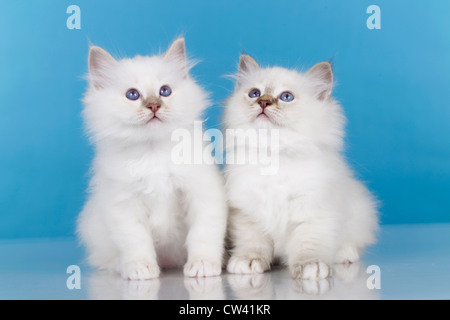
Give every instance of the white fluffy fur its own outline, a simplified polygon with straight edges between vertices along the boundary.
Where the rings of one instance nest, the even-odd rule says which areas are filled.
[[[227,101],[225,109],[225,122],[227,128],[257,129],[261,128],[278,129],[280,136],[278,173],[273,175],[262,175],[258,165],[227,165],[226,170],[226,186],[231,211],[229,219],[229,235],[233,252],[226,268],[233,273],[259,273],[268,270],[273,262],[279,259],[288,266],[294,278],[317,279],[329,277],[333,263],[351,263],[357,261],[364,247],[374,242],[378,225],[376,203],[369,191],[355,177],[342,155],[345,118],[341,106],[330,97],[334,78],[329,63],[318,64],[306,73],[275,67],[261,69],[251,57],[242,55],[235,91]],[[290,91],[295,98],[291,103],[278,100],[277,104],[266,108],[267,117],[257,117],[262,107],[247,95],[253,87],[276,98],[284,91]],[[235,148],[228,141],[227,147]]]
[[[95,147],[96,154],[93,162],[89,198],[78,220],[78,231],[81,241],[87,247],[90,263],[95,267],[119,272],[125,279],[148,279],[158,277],[161,268],[184,266],[185,276],[213,276],[221,273],[227,209],[220,170],[214,165],[175,165],[171,159],[172,146],[171,137],[173,130],[183,128],[192,131],[194,120],[199,120],[202,112],[208,105],[207,95],[188,74],[189,66],[184,53],[184,38],[178,38],[164,55],[124,59],[117,61],[101,48],[91,46],[89,62],[89,86],[84,101],[85,107],[83,113],[89,136]],[[149,121],[154,113],[146,107],[147,102],[158,100],[162,103],[157,115],[161,120]],[[131,87],[140,91],[142,97],[136,101],[128,100],[124,95]],[[159,90],[162,85],[169,85],[173,93],[167,97],[160,97]]]

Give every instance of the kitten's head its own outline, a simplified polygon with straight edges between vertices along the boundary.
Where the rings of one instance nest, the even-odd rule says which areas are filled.
[[[207,96],[189,75],[189,70],[192,64],[186,59],[184,38],[179,38],[174,41],[166,52],[162,55],[146,57],[140,56],[129,59],[116,60],[107,52],[100,47],[92,46],[89,52],[89,88],[84,98],[85,106],[84,115],[90,134],[95,141],[109,138],[126,140],[130,142],[137,141],[146,141],[162,137],[170,138],[170,134],[173,130],[193,123],[207,105]]]
[[[305,73],[278,67],[261,68],[255,60],[248,55],[242,54],[240,59],[234,92],[227,101],[225,113],[225,122],[228,128],[264,128],[271,129],[276,128],[285,132],[286,136],[290,135],[315,144],[326,144],[340,148],[342,142],[344,119],[341,108],[331,96],[333,85],[333,73],[330,63],[326,62],[318,63]]]

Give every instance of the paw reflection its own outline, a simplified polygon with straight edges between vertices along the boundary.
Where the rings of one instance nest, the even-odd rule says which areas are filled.
[[[95,300],[153,300],[158,299],[158,294],[160,286],[160,279],[144,280],[128,280],[122,279],[119,275],[110,273],[110,272],[99,271],[91,275],[88,282],[88,286],[89,298]]]
[[[225,295],[223,291],[222,279],[219,275],[214,277],[202,277],[194,278],[184,277],[184,286],[188,292],[190,300],[225,300]]]
[[[337,264],[333,266],[332,277],[316,280],[293,279],[286,268],[276,268],[269,272],[258,274],[224,274],[223,276],[194,278],[184,277],[182,270],[165,270],[160,278],[151,280],[124,280],[118,275],[105,272],[97,272],[89,276],[86,285],[90,299],[112,300],[121,300],[125,299],[142,300],[164,299],[173,300],[181,299],[204,300],[210,299],[219,300],[228,299],[259,300],[282,299],[280,300],[319,299],[380,299],[380,290],[370,290],[367,286],[368,275],[365,266],[359,262],[351,264]]]
[[[291,282],[291,287],[293,292],[299,294],[312,295],[316,296],[325,294],[325,293],[329,292],[333,285],[333,278],[327,278],[325,279],[313,280],[309,280],[293,279]]]
[[[228,277],[228,281],[231,288],[233,292],[237,299],[274,299],[274,293],[270,273],[263,273],[259,274],[230,274]]]
[[[158,299],[158,294],[160,286],[160,279],[152,279],[150,280],[122,280],[121,287],[121,296],[123,300],[154,300]]]
[[[278,299],[282,300],[327,299],[379,299],[379,291],[368,289],[366,283],[368,276],[362,263],[354,263],[352,264],[341,264],[333,266],[332,276],[324,279],[309,280],[297,279],[292,279],[287,269],[279,268],[263,274],[228,274],[227,279],[232,292],[231,298],[242,299]]]

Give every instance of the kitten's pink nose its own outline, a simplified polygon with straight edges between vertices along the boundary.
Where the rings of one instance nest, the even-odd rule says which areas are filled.
[[[148,107],[154,114],[158,111],[161,106],[159,103],[150,103],[147,105],[147,109]]]
[[[258,102],[261,107],[263,110],[268,106],[272,105],[272,101],[268,100],[261,100]]]

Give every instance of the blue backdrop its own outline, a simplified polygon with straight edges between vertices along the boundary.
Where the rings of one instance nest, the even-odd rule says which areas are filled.
[[[178,35],[185,34],[189,54],[203,61],[193,69],[194,76],[212,93],[216,103],[209,111],[208,127],[217,127],[220,122],[220,101],[230,93],[233,83],[221,76],[234,72],[242,49],[251,54],[262,64],[307,68],[319,61],[333,59],[337,86],[333,95],[343,103],[348,119],[347,153],[352,165],[382,202],[382,223],[450,222],[450,1],[370,0],[264,1],[260,0],[120,1],[94,0],[74,1],[52,0],[30,1],[0,1],[0,22],[0,238],[73,235],[75,218],[83,205],[92,151],[83,133],[80,100],[86,85],[83,76],[87,70],[87,55],[89,42],[102,46],[117,56],[128,56],[152,54],[164,49]],[[368,6],[373,4],[381,7],[381,30],[369,30],[366,25]],[[81,30],[66,28],[67,6],[77,4],[81,10]]]

